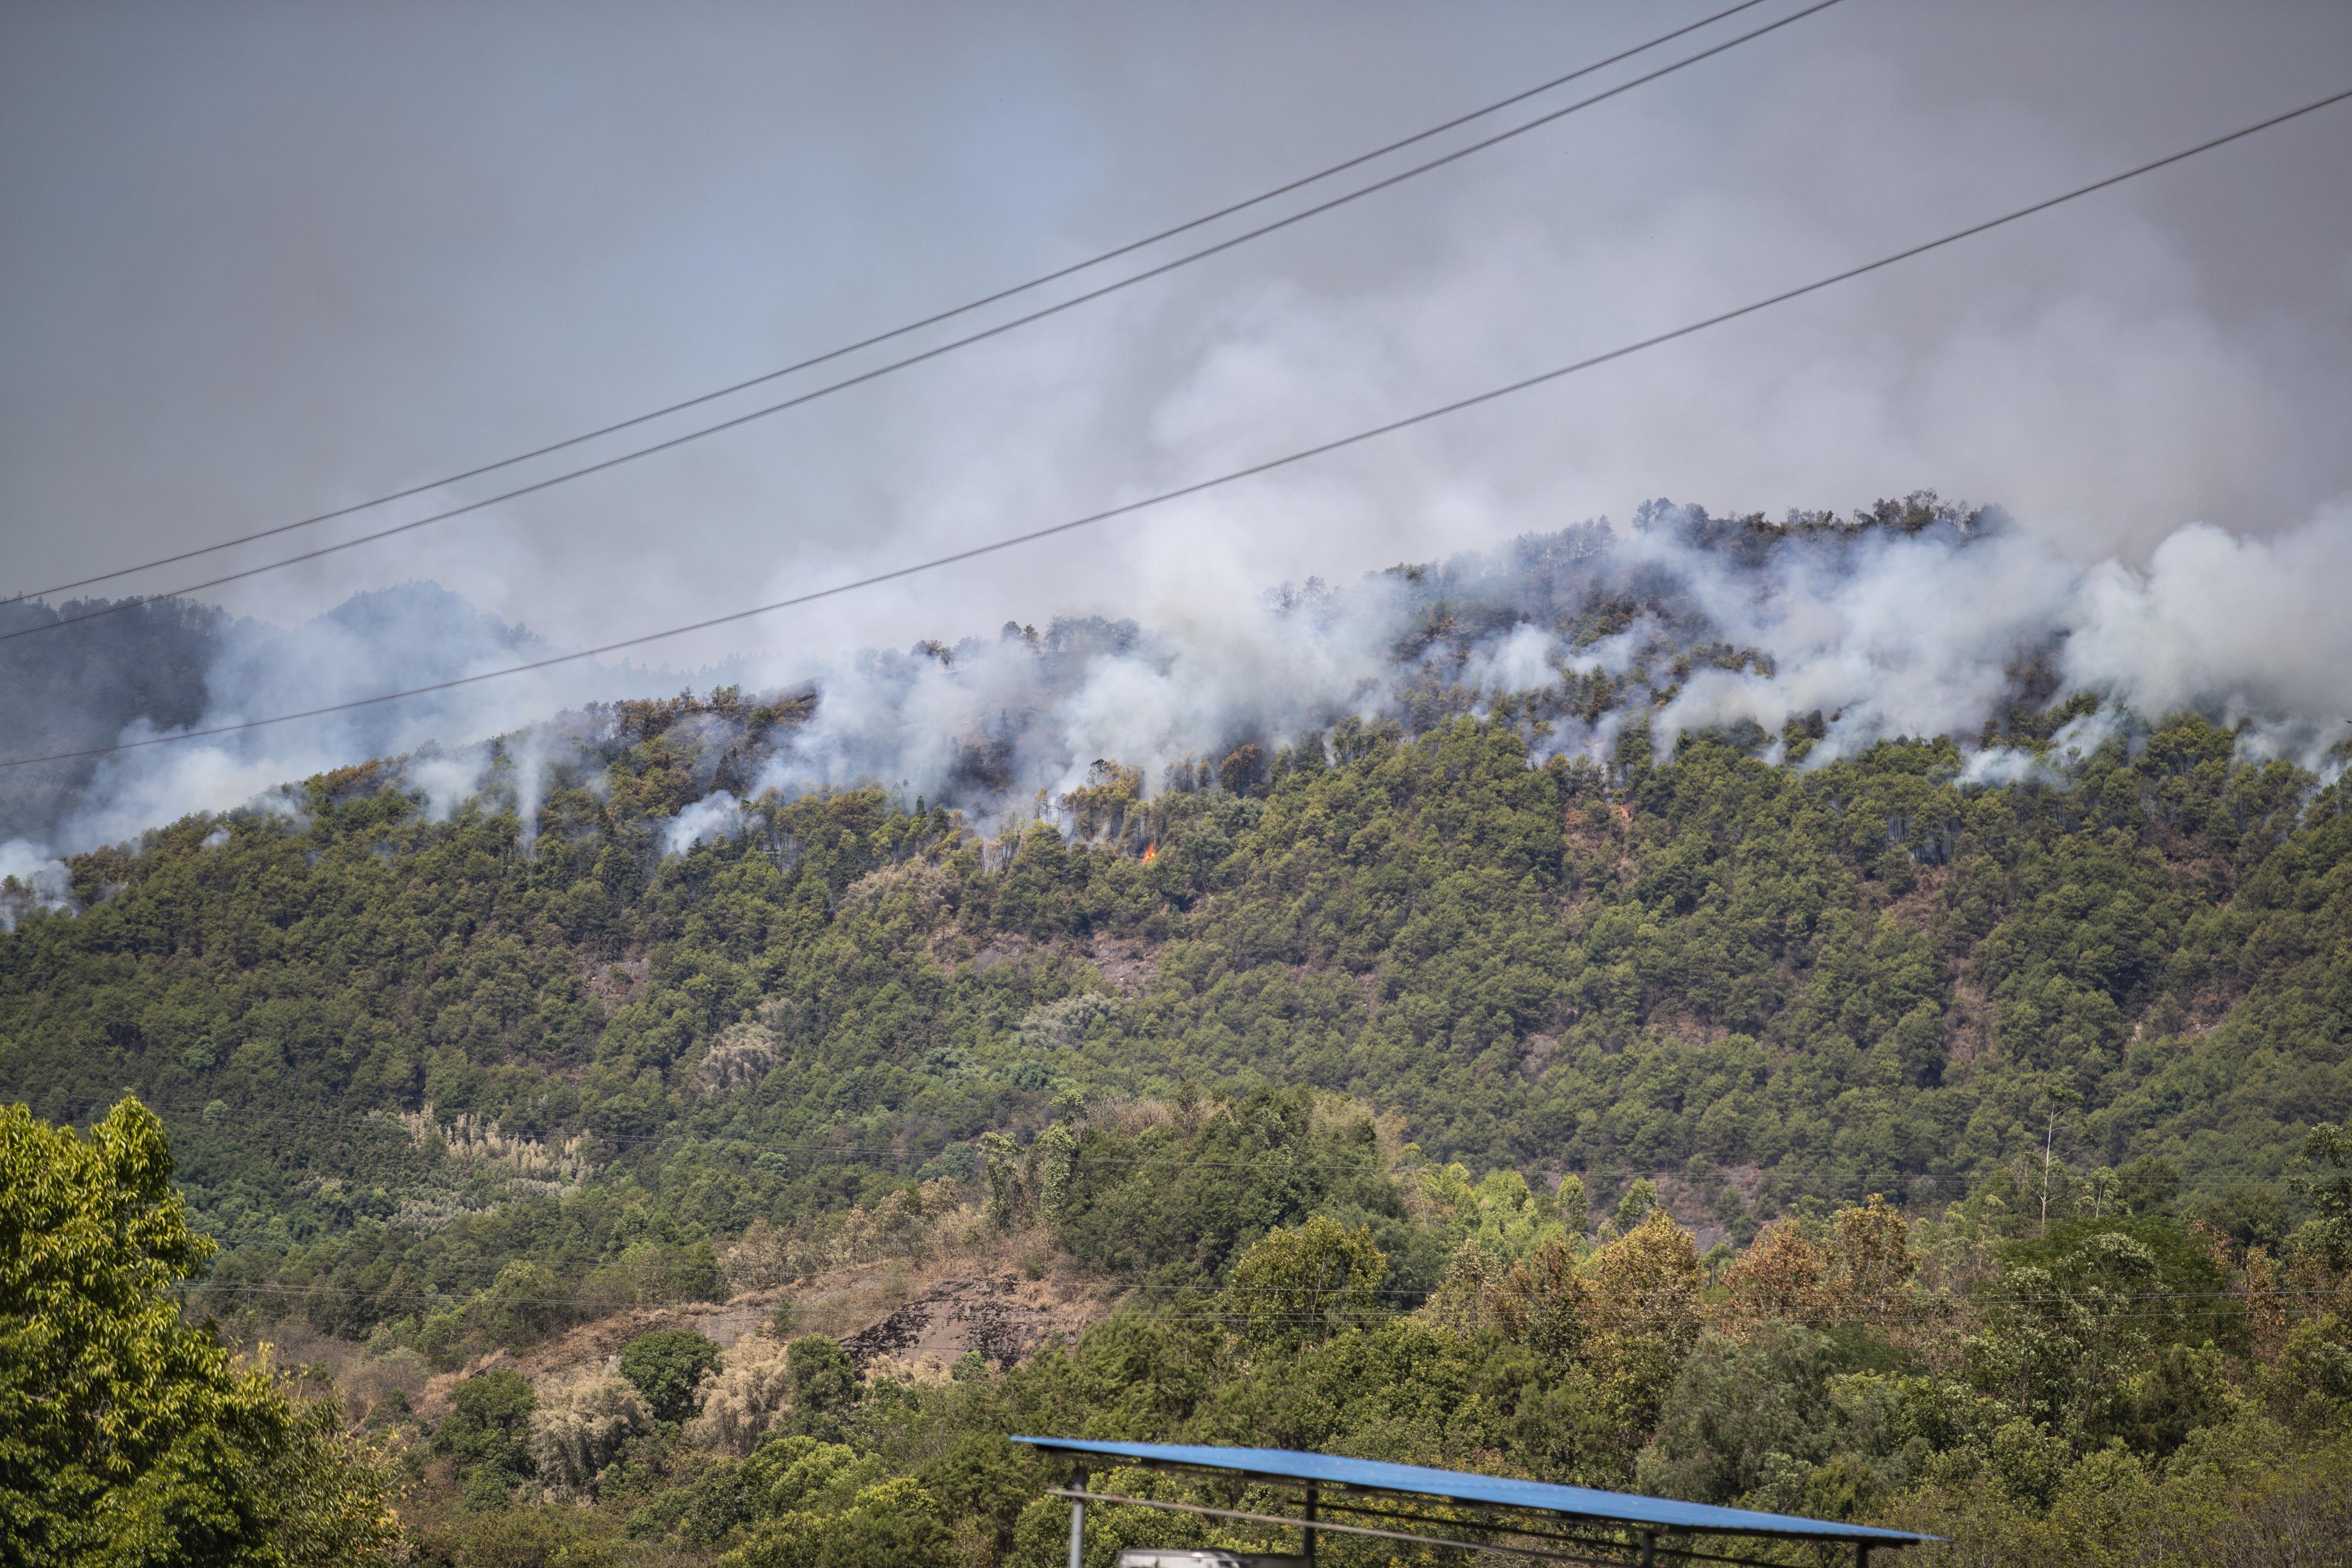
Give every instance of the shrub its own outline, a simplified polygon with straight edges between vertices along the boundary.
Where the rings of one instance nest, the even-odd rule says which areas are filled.
[[[656,1420],[682,1422],[693,1414],[697,1391],[706,1375],[719,1365],[721,1353],[716,1343],[692,1331],[662,1331],[638,1336],[623,1349],[619,1373],[642,1394]]]
[[[532,1468],[529,1442],[530,1419],[538,1402],[528,1382],[511,1369],[497,1369],[460,1382],[453,1394],[453,1408],[435,1435],[434,1448],[466,1461],[486,1464],[509,1476],[528,1475]]]
[[[775,1341],[748,1334],[725,1352],[718,1368],[704,1379],[699,1414],[687,1427],[688,1439],[697,1445],[745,1456],[790,1401],[792,1391],[788,1348]]]
[[[541,1478],[553,1490],[575,1491],[591,1490],[628,1438],[650,1429],[654,1420],[647,1403],[631,1383],[602,1367],[583,1370],[551,1389],[530,1418],[530,1452]]]

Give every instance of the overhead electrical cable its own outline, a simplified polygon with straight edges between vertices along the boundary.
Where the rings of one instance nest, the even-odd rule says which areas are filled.
[[[1742,0],[1727,8],[1571,71],[1391,142],[1142,237],[981,297],[761,374],[509,456],[331,510],[223,541],[27,592],[18,597],[45,597],[247,544],[383,506],[545,456],[724,398],[975,311],[1085,271],[1305,188],[1518,104],[1764,4],[1766,0]]]
[[[583,1128],[575,1133],[551,1130],[535,1134],[501,1129],[501,1134],[553,1147],[573,1140],[593,1140],[591,1156],[614,1149],[653,1147],[673,1145],[704,1154],[726,1154],[732,1145],[756,1145],[781,1134],[714,1132],[688,1127],[639,1134]],[[1403,1176],[1443,1170],[1451,1161],[1428,1158],[1424,1164],[1387,1166],[1372,1158],[1319,1159],[1274,1153],[1241,1159],[1182,1158],[1186,1169],[1324,1171],[1344,1174]],[[415,1114],[398,1106],[334,1112],[273,1109],[267,1113],[267,1129],[242,1123],[205,1124],[211,1134],[260,1135],[295,1126],[328,1126],[345,1133],[361,1124],[393,1133],[400,1116]],[[760,1148],[760,1154],[790,1155],[804,1163],[794,1175],[817,1174],[819,1158],[840,1162],[892,1159],[918,1167],[968,1140],[954,1140],[914,1160],[891,1138],[866,1145],[836,1144],[816,1148],[803,1137],[786,1147],[772,1140]],[[1924,1170],[1844,1174],[1840,1178],[1864,1186],[1956,1178]],[[1111,1155],[1091,1150],[1078,1156],[1084,1169],[1149,1165],[1163,1158],[1157,1155]],[[40,1113],[63,1124],[110,1110],[121,1102],[120,1097],[89,1103],[82,1110]],[[148,1104],[147,1109],[165,1124],[198,1122],[202,1113]]]
[[[639,1134],[583,1127],[572,1134],[555,1129],[535,1134],[501,1129],[502,1134],[552,1146],[576,1140],[593,1141],[591,1156],[614,1149],[679,1145],[679,1150],[720,1155],[735,1145],[756,1145],[778,1135],[684,1128]],[[1431,1159],[1425,1165],[1387,1166],[1373,1159],[1315,1159],[1276,1153],[1239,1159],[1183,1157],[1186,1169],[1324,1171],[1352,1175],[1403,1175],[1444,1169],[1449,1161]],[[400,1116],[415,1114],[398,1106],[331,1113],[272,1109],[265,1130],[244,1123],[205,1124],[214,1134],[260,1134],[291,1126],[331,1126],[335,1131],[351,1132],[357,1124],[393,1132]],[[835,1161],[892,1159],[919,1166],[966,1140],[954,1140],[914,1161],[891,1138],[866,1145],[835,1144],[818,1148],[801,1138],[787,1148],[768,1141],[760,1154],[786,1154],[806,1163],[794,1174],[815,1175],[820,1158]],[[1925,1170],[1849,1173],[1841,1177],[1863,1186],[1954,1178]],[[1149,1165],[1162,1157],[1155,1155],[1108,1155],[1097,1151],[1083,1153],[1079,1164],[1087,1169]],[[81,1110],[41,1113],[66,1123],[113,1109],[121,1098],[86,1104]],[[201,1112],[150,1105],[146,1107],[165,1124],[201,1120]]]
[[[1810,1301],[1768,1303],[1775,1312],[1820,1322],[1857,1322],[1948,1318],[1989,1307],[2011,1309],[2082,1304],[2084,1297],[2064,1292],[2013,1293],[1993,1290],[1981,1297],[1952,1301],[1931,1299],[1871,1306],[1817,1310]],[[2256,1302],[2315,1301],[2324,1305],[2336,1297],[2333,1289],[2293,1287],[2266,1291],[2167,1290],[2101,1292],[2100,1301],[2143,1303],[2133,1307],[2106,1309],[2101,1315],[2117,1321],[2194,1316],[2201,1309],[2144,1304],[2189,1301],[2213,1303],[2201,1310],[2205,1315],[2232,1315]],[[247,1294],[298,1298],[335,1297],[348,1301],[429,1300],[461,1304],[488,1296],[496,1287],[410,1290],[373,1289],[354,1282],[290,1283],[205,1280],[181,1282],[166,1288],[181,1295]],[[1342,1309],[1287,1312],[1199,1310],[1157,1311],[1152,1315],[1168,1322],[1256,1322],[1380,1321],[1394,1314],[1376,1307],[1369,1311]],[[635,1298],[596,1299],[573,1296],[525,1296],[498,1293],[500,1302],[622,1307],[644,1305],[716,1309],[726,1303],[686,1301],[646,1303]],[[1126,1295],[1182,1295],[1192,1287],[1162,1285],[1112,1277],[1097,1282]],[[1636,1309],[1622,1320],[1637,1323],[1686,1321],[1683,1308]],[[1434,1291],[1399,1288],[1376,1291],[1376,1301],[1427,1301]],[[1232,1286],[1198,1291],[1203,1302],[1235,1295]]]
[[[1816,0],[1802,9],[1602,91],[1318,204],[1077,295],[744,413],[427,516],[253,566],[0,633],[0,642],[61,629],[164,600],[221,586],[333,555],[541,492],[727,432],[946,356],[1147,282],[1449,165],[1694,65],[1840,4],[1842,0]],[[184,559],[303,526],[296,524],[168,559]],[[76,587],[160,565],[160,560],[63,586]],[[606,429],[617,431],[661,416],[657,412]],[[729,390],[734,392],[791,372],[788,369]],[[685,408],[728,394],[721,391],[673,408]],[[593,433],[541,451],[552,451],[594,438]],[[368,503],[307,521],[320,521],[363,508]],[[480,473],[525,460],[518,458],[473,472]]]
[[[1295,451],[1070,519],[762,604],[557,655],[418,686],[279,715],[100,747],[0,760],[2,768],[111,754],[254,729],[442,692],[573,663],[727,625],[920,574],[1139,513],[1287,467],[1506,398],[1776,307],[2020,221],[2352,99],[2349,88],[2162,157],[1822,277],[1560,366]]]

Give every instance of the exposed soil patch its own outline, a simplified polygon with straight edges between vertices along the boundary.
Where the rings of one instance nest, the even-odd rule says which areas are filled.
[[[598,1362],[615,1364],[624,1346],[641,1334],[665,1330],[691,1330],[724,1346],[765,1325],[784,1292],[772,1290],[748,1293],[723,1303],[690,1303],[635,1309],[586,1323],[518,1356],[500,1350],[478,1356],[456,1372],[436,1375],[426,1383],[417,1408],[427,1420],[437,1420],[447,1412],[454,1385],[463,1379],[499,1367],[510,1368],[535,1384],[564,1372]]]
[[[2232,1012],[2242,998],[2241,994],[2218,987],[2201,989],[2187,1003],[2182,1018],[2186,1032],[2200,1034],[2210,1033]]]
[[[845,1349],[861,1368],[880,1355],[893,1355],[949,1367],[967,1353],[977,1352],[997,1371],[1026,1359],[1050,1336],[1073,1337],[1108,1310],[1108,1299],[1048,1280],[1028,1280],[1013,1270],[1002,1270],[941,1281],[906,1302],[877,1323],[843,1340]]]
[[[611,963],[591,963],[583,967],[583,988],[599,1001],[606,1017],[635,998],[646,982],[650,971],[650,954],[641,949],[633,949]]]
[[[1539,1081],[1559,1051],[1559,1040],[1551,1035],[1538,1033],[1527,1036],[1520,1043],[1519,1071],[1528,1081]]]
[[[1589,883],[1602,885],[1628,886],[1639,873],[1640,865],[1633,852],[1633,819],[1630,809],[1620,803],[1607,803],[1608,816],[1604,823],[1592,822],[1580,806],[1563,815],[1562,846],[1571,883]],[[1569,901],[1570,908],[1584,901],[1580,894]]]
[[[702,1302],[637,1308],[585,1323],[520,1355],[494,1350],[425,1383],[415,1406],[427,1421],[446,1416],[456,1383],[498,1367],[510,1368],[536,1385],[593,1364],[614,1364],[626,1343],[646,1333],[682,1329],[700,1333],[723,1347],[765,1329],[784,1301],[793,1303],[793,1333],[824,1333],[841,1341],[860,1367],[887,1354],[947,1367],[974,1349],[999,1371],[1031,1355],[1051,1335],[1071,1338],[1108,1314],[1121,1292],[1108,1284],[1052,1274],[1034,1280],[1011,1264],[1009,1250],[992,1248],[918,1262],[892,1260],[831,1270],[799,1285],[751,1291],[723,1303]]]
[[[1885,912],[1910,929],[1924,933],[1931,930],[1936,919],[1947,905],[1945,893],[1954,873],[1948,863],[1917,866],[1913,889],[1886,902]]]
[[[1994,1038],[1995,1009],[1980,983],[1964,977],[1954,982],[1948,1016],[1947,1061],[1953,1066],[1965,1065],[1991,1046]]]
[[[950,929],[934,938],[929,947],[933,961],[950,972],[968,962],[978,974],[1039,957],[1089,963],[1114,991],[1130,998],[1140,994],[1157,981],[1158,961],[1152,946],[1139,938],[1097,933],[1085,941],[1063,945],[1041,943],[1018,934],[993,933],[982,946],[971,947],[971,938]]]
[[[1157,959],[1140,939],[1098,934],[1076,951],[1090,960],[1107,983],[1125,996],[1133,997],[1147,989],[1157,978]]]
[[[1730,1232],[1715,1214],[1711,1198],[1679,1173],[1662,1173],[1654,1176],[1663,1207],[1692,1235],[1696,1249],[1703,1256],[1713,1247],[1731,1241]]]
[[[818,1333],[844,1341],[884,1319],[934,1281],[935,1276],[906,1260],[888,1260],[830,1270],[803,1284],[778,1292],[779,1300],[788,1298],[794,1303],[794,1333]]]
[[[1652,1013],[1645,1021],[1653,1030],[1668,1036],[1685,1047],[1698,1048],[1710,1045],[1726,1037],[1730,1031],[1721,1024],[1706,1022],[1688,1014],[1661,1011]]]
[[[971,961],[975,971],[984,973],[1001,966],[1018,962],[1035,950],[1032,945],[1021,938],[1000,936],[973,954]]]

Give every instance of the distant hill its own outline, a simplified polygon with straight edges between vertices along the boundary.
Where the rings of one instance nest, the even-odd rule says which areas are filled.
[[[411,583],[357,594],[307,623],[284,629],[177,598],[146,601],[75,601],[54,606],[35,600],[0,603],[0,633],[70,620],[119,604],[125,606],[86,622],[0,641],[0,731],[8,756],[38,755],[109,746],[130,734],[196,727],[226,710],[245,717],[344,695],[337,683],[355,674],[377,690],[391,671],[415,674],[417,684],[464,673],[474,660],[541,645],[529,633],[487,615],[436,583]],[[100,769],[99,758],[0,769],[0,839],[49,845],[83,805]],[[388,717],[376,725],[380,737],[392,734]]]
[[[124,609],[89,624],[0,641],[0,727],[9,756],[41,755],[109,745],[138,720],[160,729],[192,727],[207,706],[206,675],[222,648],[231,619],[215,608],[180,600],[165,600]],[[0,771],[0,838],[47,842],[97,770],[95,758]],[[0,604],[0,632],[12,632],[100,610],[116,601],[72,601],[60,605],[21,600]]]

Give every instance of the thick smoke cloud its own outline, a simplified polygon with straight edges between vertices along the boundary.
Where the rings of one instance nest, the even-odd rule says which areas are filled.
[[[1963,776],[1978,783],[2063,782],[2067,758],[2181,709],[2236,728],[2247,756],[2285,758],[2332,779],[2345,764],[2342,672],[2352,667],[2352,630],[2333,591],[2352,572],[2352,507],[2338,507],[2266,541],[2198,524],[2163,540],[2142,569],[2112,559],[2078,568],[2000,511],[1915,503],[1868,524],[1811,513],[1770,525],[1657,501],[1616,528],[1601,521],[1417,568],[1229,598],[1156,626],[1082,615],[810,664],[787,674],[814,706],[755,756],[748,789],[719,785],[719,758],[747,745],[740,727],[717,712],[689,716],[671,734],[706,758],[705,792],[660,835],[668,854],[744,831],[752,798],[879,784],[899,800],[954,803],[984,826],[1045,812],[1108,762],[1137,769],[1154,791],[1246,744],[1268,757],[1348,717],[1422,727],[1455,713],[1514,715],[1538,759],[1567,752],[1608,764],[1623,727],[1641,719],[1660,748],[1698,729],[1776,737],[1791,718],[1822,716],[1809,766],[1894,737],[1952,736],[1968,754]],[[58,853],[127,838],[193,810],[299,809],[286,785],[309,773],[396,756],[384,781],[415,793],[436,820],[488,789],[531,831],[551,778],[591,774],[614,744],[608,718],[516,724],[534,706],[677,691],[677,675],[589,665],[552,685],[467,688],[463,695],[109,758],[48,836],[0,846],[0,865],[36,902],[65,899]],[[510,662],[543,646],[436,589],[365,597],[291,632],[229,625],[204,677],[210,703],[190,728],[331,701],[400,678],[425,681]],[[2099,699],[2044,751],[2011,748],[1996,732],[2016,704],[2062,703],[2079,693]],[[2047,679],[2029,693],[2020,674],[2031,665]]]
[[[2305,527],[2266,540],[2241,538],[2202,524],[2181,530],[2160,544],[2145,571],[2106,562],[2084,576],[2081,629],[2067,645],[2070,675],[2084,686],[2128,692],[2143,709],[2198,707],[2234,725],[2243,720],[2281,754],[2305,758],[2341,741],[2352,722],[2352,613],[2347,613],[2346,586],[2352,583],[2352,504],[2339,503]]]
[[[543,656],[547,644],[430,584],[359,594],[330,612],[287,629],[247,619],[193,614],[178,604],[154,605],[0,643],[14,756],[36,755],[142,741],[341,705],[392,690],[459,679]],[[124,841],[192,812],[225,810],[255,802],[291,810],[287,787],[309,776],[383,758],[401,758],[401,775],[439,819],[479,789],[488,760],[482,741],[520,728],[521,789],[535,790],[559,727],[526,727],[549,711],[594,701],[675,693],[683,681],[729,679],[727,667],[677,674],[588,661],[542,673],[217,736],[130,749],[92,759],[0,771],[0,873],[60,885],[46,866],[58,856]],[[36,624],[37,606],[16,606],[15,624]],[[159,673],[147,667],[162,658],[174,666]]]
[[[1991,782],[2027,776],[2026,756],[1979,740],[2014,706],[2097,696],[2099,710],[2059,731],[2051,757],[2091,751],[2104,737],[2187,709],[2239,729],[2248,755],[2284,757],[2331,778],[2342,766],[2339,670],[2352,667],[2352,633],[2329,593],[2352,547],[2352,514],[2339,507],[2267,542],[2196,525],[2162,542],[2144,570],[2111,559],[2080,568],[2000,512],[1951,509],[1918,531],[1789,525],[1748,531],[1662,502],[1643,508],[1634,528],[1580,529],[1350,586],[1237,603],[1223,618],[1148,629],[1084,619],[1058,623],[1034,643],[1018,633],[860,658],[807,672],[820,706],[766,767],[760,784],[793,792],[877,781],[903,795],[1019,810],[1078,786],[1097,758],[1141,768],[1155,787],[1176,767],[1248,740],[1277,747],[1347,716],[1411,716],[1415,692],[1446,694],[1437,711],[1487,712],[1505,695],[1554,695],[1577,677],[1614,676],[1619,695],[1597,721],[1526,705],[1535,755],[1582,751],[1604,761],[1623,724],[1643,716],[1661,747],[1686,731],[1754,724],[1775,735],[1792,717],[1824,716],[1816,763],[1893,737],[1953,736],[1969,754],[1970,776]],[[1762,654],[1738,668],[1675,668],[1676,656],[1710,644]],[[1622,631],[1595,634],[1591,606],[1630,600],[1644,608]],[[2053,680],[2029,695],[2020,672],[2038,662]],[[1475,629],[1418,637],[1435,619]],[[985,784],[974,757],[994,750]]]
[[[2352,569],[2352,515],[2340,506],[2272,540],[2251,539],[2197,524],[2163,539],[2144,569],[2111,559],[2074,569],[2035,535],[2011,525],[1961,545],[1941,531],[1874,541],[1829,562],[1801,550],[1763,585],[1665,547],[1725,634],[1771,653],[1773,674],[1703,671],[1659,716],[1663,733],[1752,719],[1771,727],[1811,709],[1836,715],[1822,758],[1892,735],[1973,734],[2008,701],[2019,659],[2047,650],[2062,677],[2058,694],[2092,693],[2147,717],[2191,709],[2242,731],[2248,747],[2325,769],[2342,734],[2343,671],[2352,667],[2352,626],[2336,608],[2336,590]],[[2076,728],[2059,749],[2093,733]]]
[[[1141,768],[1156,780],[1171,766],[1248,739],[1281,742],[1352,711],[1370,712],[1394,667],[1390,646],[1405,625],[1405,598],[1388,579],[1373,579],[1342,596],[1314,587],[1305,595],[1244,600],[1156,628],[1086,617],[1053,622],[1045,632],[1008,625],[994,635],[903,654],[871,654],[814,673],[821,699],[816,716],[769,768],[762,782],[793,792],[873,780],[937,800],[982,777],[1002,777],[996,794],[1056,796],[1082,783],[1097,758]]]
[[[640,10],[511,1],[476,8],[20,7],[0,22],[0,463],[11,586],[51,581],[359,498],[750,374],[1134,235],[1489,99],[1695,15],[1605,4],[1291,7]],[[2352,10],[2321,4],[1936,6],[1859,0],[1431,179],[907,377],[504,509],[227,591],[228,609],[292,625],[369,586],[428,578],[564,645],[688,620],[1098,507],[1675,325],[2195,140],[2334,86],[2352,48]],[[1165,627],[1237,585],[1359,571],[1502,542],[1664,491],[1718,507],[1838,505],[1924,483],[2002,500],[2065,561],[2149,568],[2155,546],[2194,521],[2270,538],[2352,487],[2352,337],[2341,122],[2315,120],[1929,260],[1480,414],[1140,522],[660,653],[682,668],[740,655],[784,671],[928,628],[1087,612]]]
[[[2246,746],[2332,768],[2352,476],[2352,215],[2338,120],[2313,120],[1952,252],[1528,397],[1099,530],[649,651],[664,669],[580,667],[425,702],[122,756],[10,809],[0,861],[19,869],[371,756],[394,755],[436,813],[486,786],[488,736],[509,736],[503,780],[525,815],[587,741],[549,714],[719,681],[820,689],[814,718],[740,783],[801,790],[865,781],[1003,812],[1056,795],[1110,757],[1153,775],[1247,737],[1273,743],[1331,720],[1604,676],[1640,687],[1594,724],[1557,716],[1538,747],[1602,752],[1648,692],[1659,735],[1822,711],[1831,756],[1891,733],[1978,735],[2024,657],[2143,715],[2189,706],[2245,727]],[[1637,40],[1663,19],[1608,4],[1064,9],[644,12],[515,1],[475,9],[18,8],[0,34],[0,509],[13,587],[54,581],[358,499],[742,377],[1160,226]],[[141,701],[163,728],[252,718],[508,663],[520,625],[565,648],[741,608],[1199,479],[1721,309],[2316,96],[2352,57],[2352,9],[2326,4],[1935,6],[1860,0],[1433,179],[897,380],[568,488],[223,591],[217,644]],[[1663,491],[1720,507],[1840,505],[1924,483],[2005,502],[2017,522],[1962,546],[1942,533],[1776,550],[1765,570],[1691,547],[1664,512],[1585,568],[1654,594],[1655,609],[1590,644],[1528,591],[1512,542]],[[1426,647],[1413,640],[1425,597],[1367,570],[1452,556],[1511,613]],[[343,610],[358,590],[425,580],[455,592],[465,615]],[[51,700],[52,750],[130,735],[113,706]],[[1771,664],[1669,671],[1699,628]],[[1318,574],[1341,586],[1326,602],[1268,610],[1264,585]],[[1978,777],[2026,777],[2047,765],[1994,747],[1971,761]],[[717,800],[672,836],[731,831],[741,808]]]

